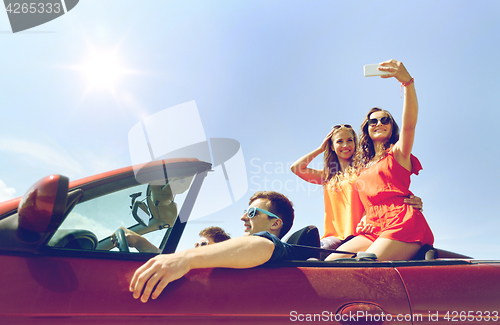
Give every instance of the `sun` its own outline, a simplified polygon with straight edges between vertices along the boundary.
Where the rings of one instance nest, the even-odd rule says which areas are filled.
[[[93,90],[106,89],[114,93],[118,83],[125,75],[130,74],[130,70],[124,67],[118,54],[117,51],[104,51],[92,50],[86,60],[82,64],[78,66],[78,70],[82,72],[87,82],[87,93]]]

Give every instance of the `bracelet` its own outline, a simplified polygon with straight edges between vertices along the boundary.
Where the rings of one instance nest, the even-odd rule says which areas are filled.
[[[414,82],[414,78],[412,78],[407,82],[405,83],[401,82],[400,94],[400,98],[402,98],[403,91],[403,87],[407,87],[409,85]]]
[[[411,78],[408,82],[404,83],[402,81],[401,85],[404,87],[408,87],[407,86],[414,82],[414,78]]]

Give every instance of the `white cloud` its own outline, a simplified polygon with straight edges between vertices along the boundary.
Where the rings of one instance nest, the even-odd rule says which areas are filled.
[[[121,161],[111,154],[104,152],[97,152],[87,148],[75,148],[71,153],[53,142],[48,144],[4,137],[0,139],[0,151],[10,152],[15,154],[27,164],[49,169],[49,173],[58,173],[66,176],[73,180],[95,174],[123,167],[130,161]]]
[[[89,150],[85,148],[81,148],[75,155],[78,161],[80,161],[84,167],[86,171],[86,175],[91,175],[108,171],[123,167],[131,162],[127,161],[120,161],[116,159],[113,155],[106,152],[98,152]]]
[[[83,169],[80,163],[71,157],[73,156],[61,148],[55,148],[57,147],[18,139],[4,138],[0,138],[0,150],[7,151],[23,155],[29,159],[45,165],[48,167],[60,170],[69,176],[78,175],[82,174]]]
[[[96,235],[99,240],[106,237],[111,235],[115,231],[108,228],[97,221],[75,212],[71,212],[59,229],[79,229],[90,230]]]
[[[16,197],[15,195],[16,191],[15,189],[11,187],[7,187],[7,186],[1,179],[0,181],[0,202],[6,201],[12,199]]]

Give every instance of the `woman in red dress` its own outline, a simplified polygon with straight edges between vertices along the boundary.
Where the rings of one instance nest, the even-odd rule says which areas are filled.
[[[410,175],[417,174],[421,168],[420,162],[411,153],[414,140],[414,134],[418,112],[418,104],[413,79],[400,61],[390,60],[380,64],[379,70],[390,72],[381,78],[396,78],[405,89],[404,97],[401,134],[397,125],[389,112],[376,108],[371,109],[362,125],[362,133],[360,141],[360,152],[358,160],[362,169],[356,183],[359,195],[367,214],[361,222],[372,226],[372,231],[368,233],[363,233],[337,248],[342,251],[363,251],[375,253],[379,260],[404,260],[411,259],[425,243],[432,245],[434,240],[433,235],[424,217],[420,211],[403,202],[404,198],[409,195]],[[325,260],[331,260],[342,257],[337,254],[332,254]]]

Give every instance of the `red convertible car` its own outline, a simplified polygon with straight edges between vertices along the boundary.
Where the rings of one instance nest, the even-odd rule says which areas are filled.
[[[444,251],[430,249],[421,260],[383,262],[359,258],[332,262],[316,261],[289,261],[247,269],[196,269],[169,285],[157,299],[144,304],[134,299],[128,289],[133,272],[155,254],[129,251],[118,233],[121,252],[114,247],[109,236],[118,228],[124,226],[147,237],[166,254],[174,252],[183,236],[199,191],[212,165],[195,159],[176,159],[153,162],[142,168],[140,177],[129,167],[70,182],[65,176],[51,175],[35,183],[23,197],[0,203],[0,276],[3,284],[0,293],[0,324],[192,324],[317,323],[348,324],[437,324],[455,322],[482,324],[486,322],[500,322],[500,261],[481,261]]]

